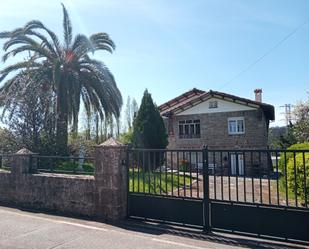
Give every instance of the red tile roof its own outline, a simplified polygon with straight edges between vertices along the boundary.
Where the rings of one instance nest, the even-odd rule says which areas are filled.
[[[207,92],[200,90],[194,88],[191,90],[163,104],[158,107],[162,116],[170,116],[168,115],[179,113],[209,99],[209,98],[214,97],[221,98],[230,101],[236,102],[240,104],[259,107],[263,110],[266,116],[270,121],[275,119],[274,107],[271,105],[240,97],[233,95],[211,90]]]
[[[194,88],[193,89],[188,91],[169,101],[163,104],[158,107],[161,113],[166,113],[170,111],[168,110],[172,110],[179,106],[180,106],[200,96],[206,92],[201,90]]]

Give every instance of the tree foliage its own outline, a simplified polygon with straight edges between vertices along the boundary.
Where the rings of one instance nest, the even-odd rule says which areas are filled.
[[[269,129],[268,140],[268,144],[271,149],[286,149],[290,146],[298,142],[297,141],[297,140],[294,133],[294,126],[291,122],[287,127],[274,127]]]
[[[137,148],[160,149],[165,149],[168,143],[167,135],[163,120],[159,113],[158,109],[153,102],[151,95],[147,90],[145,90],[139,110],[136,117],[134,121],[133,130],[133,145]]]
[[[133,129],[133,125],[134,119],[137,114],[138,110],[138,105],[135,99],[135,98],[130,99],[132,98],[129,96],[128,95],[127,100],[125,112],[125,115],[124,130],[127,132],[131,131]]]
[[[0,39],[5,39],[3,49],[5,52],[2,58],[4,62],[9,58],[25,53],[30,57],[27,59],[10,65],[0,71],[0,82],[5,82],[0,89],[1,106],[7,107],[6,104],[9,100],[7,96],[9,92],[16,93],[16,89],[24,90],[18,86],[20,83],[20,77],[30,73],[34,80],[29,82],[25,87],[28,88],[34,83],[38,86],[51,91],[55,95],[56,136],[58,153],[62,154],[67,151],[68,131],[68,124],[72,123],[73,131],[77,132],[78,128],[78,116],[80,109],[80,100],[82,100],[87,113],[93,112],[98,113],[102,121],[107,116],[113,115],[119,118],[122,101],[122,97],[112,74],[106,66],[100,61],[91,58],[89,55],[99,50],[106,51],[112,53],[115,48],[115,44],[106,33],[96,33],[88,37],[82,34],[79,34],[73,37],[72,27],[70,19],[66,9],[63,4],[63,39],[62,43],[55,33],[46,27],[42,22],[35,20],[26,23],[24,27],[18,28],[12,31],[0,32]],[[13,76],[8,79],[9,75]]]
[[[34,152],[37,152],[43,154],[53,154],[55,151],[55,117],[53,113],[54,107],[54,99],[52,91],[44,89],[37,85],[31,75],[25,73],[18,78],[18,83],[13,91],[8,92],[5,98],[0,100],[7,102],[5,104],[1,103],[6,107],[5,111],[9,114],[2,117],[2,121],[6,124],[15,137],[18,142],[19,147],[25,147]]]
[[[309,153],[298,153],[295,157],[295,161],[293,157],[292,157],[288,160],[287,169],[287,185],[290,192],[297,196],[299,202],[300,201],[305,207],[305,193],[309,193],[309,179],[308,175],[309,169]],[[309,201],[308,197],[307,202]]]
[[[301,102],[296,105],[293,111],[293,112],[295,119],[294,130],[294,134],[297,140],[297,142],[301,143],[305,142],[309,142],[309,101],[305,101],[307,102]]]
[[[0,138],[1,136],[0,145],[0,153],[3,154],[9,154],[16,153],[20,147],[19,144],[17,137],[9,130],[5,128],[0,128]]]

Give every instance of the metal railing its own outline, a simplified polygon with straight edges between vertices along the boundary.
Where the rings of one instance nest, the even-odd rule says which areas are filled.
[[[208,150],[208,160],[214,164],[213,175],[209,176],[209,181],[210,199],[217,200],[224,200],[242,203],[251,203],[261,205],[292,207],[303,207],[308,208],[309,179],[307,176],[309,168],[309,150]]]
[[[186,150],[136,149],[131,149],[129,152],[129,163],[128,167],[129,181],[129,191],[133,193],[178,197],[185,198],[196,198],[201,199],[203,196],[203,171],[202,173],[203,167],[197,162],[203,162],[202,150]]]
[[[69,157],[61,156],[50,156],[36,155],[32,155],[32,163],[36,163],[38,172],[47,173],[73,174],[77,174],[92,175],[94,174],[94,157],[79,157],[67,156]]]
[[[257,205],[308,208],[309,204],[309,179],[308,175],[309,167],[309,150],[210,150],[206,148],[202,150],[173,150],[131,149],[128,153],[129,192],[134,193],[138,193],[148,195],[157,195],[184,198],[204,199],[205,188],[208,192],[210,200],[220,200],[241,203],[248,203]],[[207,186],[204,186],[204,179]]]
[[[13,155],[11,154],[3,154],[1,155],[0,156],[0,169],[8,171],[11,171],[11,166],[13,162]]]

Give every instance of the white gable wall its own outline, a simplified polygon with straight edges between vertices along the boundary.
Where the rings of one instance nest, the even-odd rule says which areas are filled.
[[[215,98],[211,98],[186,110],[177,114],[178,115],[202,114],[209,113],[230,112],[239,111],[256,110],[257,108],[241,104],[220,99]],[[217,106],[219,107],[215,108],[209,108],[209,102],[211,101],[217,101],[218,105]]]

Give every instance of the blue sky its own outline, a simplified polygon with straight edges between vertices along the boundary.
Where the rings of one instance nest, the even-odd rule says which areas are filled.
[[[114,74],[125,101],[128,94],[139,102],[146,87],[151,93],[156,103],[160,104],[194,87],[206,90],[212,89],[254,99],[253,89],[263,88],[263,101],[276,106],[276,121],[273,125],[283,124],[280,106],[286,103],[294,104],[298,101],[307,99],[309,89],[309,21],[293,35],[250,69],[231,81],[238,74],[249,65],[255,61],[301,24],[309,19],[309,1],[293,0],[261,0],[257,1],[249,0],[152,0],[126,1],[108,0],[85,0],[63,1],[71,16],[74,32],[88,34],[101,31],[107,32],[116,43],[117,48],[114,54],[98,53],[95,58],[103,60]],[[12,0],[0,3],[0,31],[9,30],[24,25],[28,20],[37,19],[61,35],[62,29],[62,15],[60,1],[46,1],[32,0],[22,1]]]

